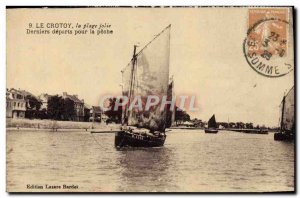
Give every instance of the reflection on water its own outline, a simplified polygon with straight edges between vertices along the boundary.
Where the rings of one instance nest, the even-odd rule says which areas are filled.
[[[121,177],[121,184],[125,185],[120,185],[118,191],[124,191],[129,192],[146,190],[144,186],[147,186],[147,191],[166,191],[166,186],[161,184],[168,183],[172,184],[172,177],[169,177],[167,171],[170,166],[170,161],[169,157],[172,156],[172,150],[165,147],[161,147],[159,148],[127,148],[121,151],[120,152],[120,164],[122,168]],[[168,191],[175,190],[177,188],[171,189],[172,186],[168,186]]]
[[[137,191],[155,192],[178,191],[214,192],[231,191],[294,191],[294,144],[274,141],[272,132],[268,135],[247,134],[225,131],[221,131],[217,134],[205,134],[202,130],[186,132],[182,130],[173,130],[168,136],[164,147],[158,148],[134,148],[117,151],[114,147],[114,134],[91,134],[87,132],[51,132],[7,131],[7,187],[9,191],[46,191],[38,189],[26,189],[27,184],[40,185],[78,185],[78,189],[69,190],[73,191],[130,192]],[[47,188],[47,191],[68,191],[68,189],[52,190]]]

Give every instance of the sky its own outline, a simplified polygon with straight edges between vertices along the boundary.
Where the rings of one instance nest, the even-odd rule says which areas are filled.
[[[196,95],[199,112],[189,112],[192,118],[208,120],[214,113],[218,122],[235,122],[240,121],[269,126],[278,126],[279,116],[279,106],[283,96],[294,84],[294,77],[292,72],[282,77],[276,78],[268,78],[257,73],[248,64],[243,53],[243,44],[248,27],[248,8],[193,8],[151,9],[137,8],[127,9],[115,8],[111,9],[97,8],[84,9],[13,9],[7,11],[7,88],[17,88],[24,89],[36,95],[43,93],[54,94],[61,94],[66,91],[70,94],[76,94],[89,105],[99,105],[100,97],[106,94],[121,95],[121,71],[128,63],[132,57],[134,44],[145,45],[158,33],[171,23],[170,72],[174,79],[175,95]],[[45,23],[100,24],[109,23],[114,33],[111,35],[35,35],[25,34],[29,23]],[[293,60],[293,51],[289,51],[289,57]],[[290,47],[293,42],[290,38]]]

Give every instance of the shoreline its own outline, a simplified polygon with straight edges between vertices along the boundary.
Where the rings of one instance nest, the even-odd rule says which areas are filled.
[[[36,131],[37,132],[41,131],[48,132],[79,132],[96,133],[114,133],[119,131],[121,130],[115,129],[111,129],[113,128],[107,129],[89,129],[71,128],[59,128],[56,130],[51,129],[47,128],[39,128],[41,129],[35,128],[28,128],[18,127],[20,128],[12,127],[5,128],[8,133],[9,131],[16,132],[21,131],[19,132],[24,132],[29,131],[27,132],[32,132]]]
[[[34,120],[26,119],[15,119],[7,118],[6,121],[6,131],[21,131],[19,130],[26,131],[49,131],[53,132],[66,131],[75,131],[73,132],[80,131],[88,132],[95,131],[100,131],[107,132],[118,131],[120,128],[120,124],[110,124],[102,123],[94,122],[96,123],[90,122],[86,122],[66,121],[46,120],[32,119]]]
[[[110,123],[110,124],[95,122],[88,122],[66,121],[46,120],[35,119],[29,120],[31,119],[18,119],[6,118],[6,131],[38,131],[61,132],[93,132],[97,133],[97,132],[101,133],[101,132],[105,133],[106,132],[111,133],[115,132],[120,131],[121,124],[116,124]],[[265,130],[257,129],[242,129],[229,128],[225,129],[218,129],[223,132],[224,130],[229,131],[247,133],[256,133],[261,134]],[[194,127],[178,126],[174,126],[169,128],[169,130],[174,130],[178,129],[190,131],[197,130],[204,130],[204,127]],[[272,130],[268,129],[265,133],[272,132],[276,132],[276,130]]]

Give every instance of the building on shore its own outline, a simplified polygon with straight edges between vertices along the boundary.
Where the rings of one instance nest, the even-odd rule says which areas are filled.
[[[30,104],[28,98],[26,97],[30,96],[33,97],[38,100],[38,98],[29,92],[28,91],[12,88],[10,89],[6,89],[6,117],[11,118],[25,118],[25,114],[27,110],[27,108],[30,108]]]
[[[26,106],[26,101],[25,97],[21,91],[13,88],[6,90],[6,117],[9,118],[25,118]]]
[[[89,121],[92,122],[101,122],[102,112],[103,114],[102,108],[101,110],[100,106],[92,106],[92,108],[90,110],[90,116]]]
[[[81,101],[78,97],[78,95],[73,95],[66,93],[68,92],[63,92],[63,94],[61,95],[56,95],[61,97],[65,100],[66,99],[68,99],[74,102],[74,110],[76,115],[73,117],[72,118],[73,121],[88,121],[89,119],[90,113],[90,109],[89,105],[85,104],[83,98]],[[50,95],[46,93],[42,93],[44,94],[39,95],[39,99],[41,100],[42,104],[41,109],[49,110],[48,109],[48,103],[50,98],[54,96],[54,95]]]
[[[106,112],[102,112],[101,118],[101,122],[102,122],[106,123],[109,119],[109,117],[104,113]]]
[[[67,98],[73,101],[74,102],[74,106],[76,114],[75,118],[74,116],[74,121],[84,121],[85,114],[84,113],[84,102],[83,98],[81,101],[78,97],[78,95],[70,95],[66,93],[68,92],[63,92],[62,98],[64,99],[68,99]]]
[[[41,115],[41,111],[44,111],[47,118],[47,116],[49,99],[55,95],[51,95],[44,93],[37,97],[27,91],[18,89],[11,88],[6,90],[6,118],[30,118],[30,111],[39,111],[39,116]],[[78,95],[71,95],[66,92],[59,96],[63,99],[68,99],[74,102],[74,106],[75,116],[71,117],[73,121],[89,121],[91,108],[89,105],[85,104],[83,98],[81,101],[78,97]],[[30,105],[33,99],[41,104],[38,109],[34,106]],[[33,117],[36,118],[41,118],[39,117]]]
[[[90,116],[90,110],[91,112],[92,107],[86,103],[84,103],[84,122],[89,122]]]
[[[41,103],[41,108],[39,109],[43,109],[47,110],[48,106],[48,99],[53,95],[46,94],[48,93],[44,93],[38,96],[38,97],[42,104]]]

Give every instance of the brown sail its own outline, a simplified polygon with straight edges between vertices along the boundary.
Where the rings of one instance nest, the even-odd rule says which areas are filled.
[[[215,115],[214,115],[209,119],[208,124],[208,128],[217,128],[217,123],[216,122]]]
[[[281,108],[280,127],[280,132],[274,134],[274,140],[281,141],[294,141],[295,135],[295,113],[294,98],[295,100],[294,91],[294,85],[285,96],[284,96],[280,106]]]
[[[292,87],[289,91],[284,97],[281,104],[282,113],[281,116],[281,130],[284,131],[294,132],[295,123],[294,116],[295,112],[294,101],[294,87]]]
[[[169,76],[169,67],[170,45],[170,25],[169,25],[139,52],[135,54],[129,65],[122,71],[123,77],[123,95],[128,96],[131,103],[137,95],[140,97],[144,106],[149,95],[155,95],[160,97],[167,96]],[[128,105],[126,107],[124,114],[124,121],[130,126],[138,126],[138,127],[150,129],[150,131],[163,131],[166,127],[166,111],[160,111],[161,103],[160,103],[148,110],[150,111],[140,111],[136,109],[129,110]]]

